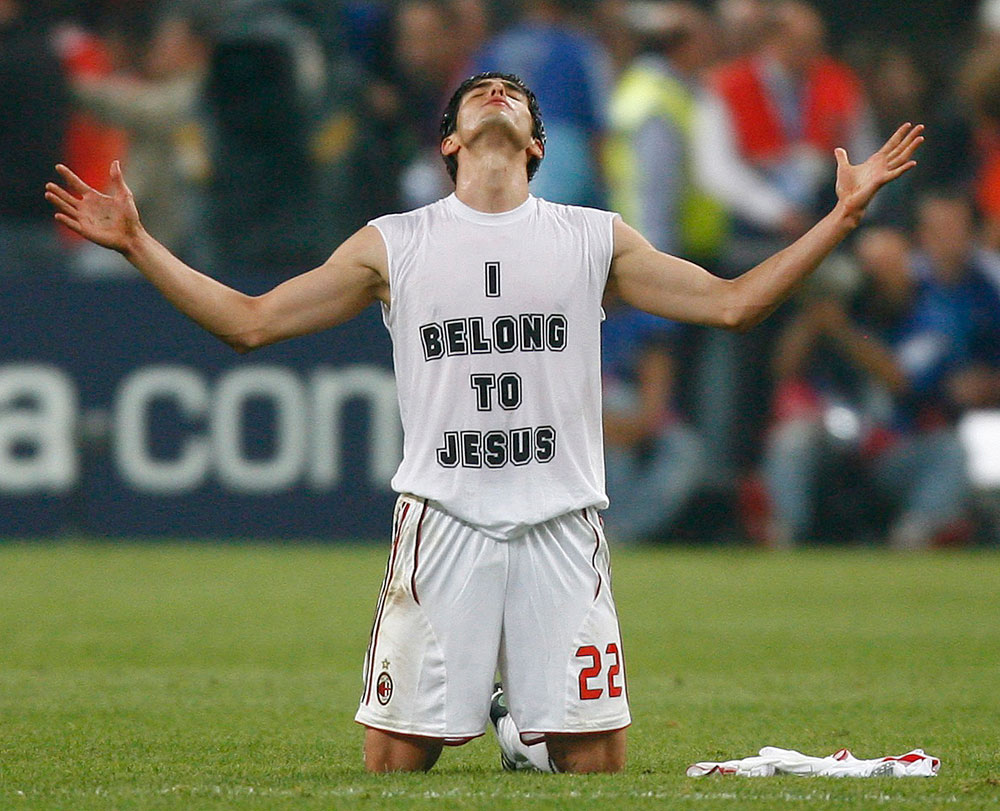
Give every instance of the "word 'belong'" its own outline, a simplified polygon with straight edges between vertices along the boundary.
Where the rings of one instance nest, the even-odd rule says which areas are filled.
[[[517,315],[499,315],[488,324],[482,316],[467,317],[423,324],[419,329],[425,361],[433,361],[444,357],[477,354],[546,351],[561,351],[566,347],[567,333],[567,318],[561,314],[524,313]]]

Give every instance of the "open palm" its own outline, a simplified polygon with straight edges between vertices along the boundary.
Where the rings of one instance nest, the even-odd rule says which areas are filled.
[[[54,183],[47,183],[45,197],[56,209],[55,218],[72,230],[89,240],[104,247],[124,252],[133,238],[142,229],[132,193],[124,182],[119,161],[114,161],[110,170],[111,183],[108,194],[101,193],[87,184],[66,166],[60,164],[55,167],[64,180],[66,188]]]
[[[850,164],[845,150],[841,147],[835,150],[837,164],[836,191],[838,198],[850,214],[860,216],[864,211],[877,191],[884,185],[897,178],[917,164],[912,158],[916,149],[924,140],[921,134],[924,128],[922,124],[914,125],[907,123],[900,126],[882,147],[865,161],[856,165]]]

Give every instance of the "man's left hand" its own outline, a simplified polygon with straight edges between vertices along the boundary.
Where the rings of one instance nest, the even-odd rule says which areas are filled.
[[[884,145],[863,163],[854,166],[849,162],[846,150],[838,147],[835,151],[837,163],[836,194],[848,217],[860,219],[878,189],[910,170],[917,164],[911,157],[924,139],[922,135],[924,128],[922,124],[913,125],[908,123],[900,126]]]

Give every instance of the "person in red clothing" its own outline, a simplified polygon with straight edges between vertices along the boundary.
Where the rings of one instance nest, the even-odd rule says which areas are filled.
[[[818,197],[830,173],[822,158],[836,144],[846,144],[849,153],[868,153],[877,140],[861,83],[849,67],[825,52],[825,24],[814,8],[798,0],[782,0],[773,9],[769,27],[757,51],[722,64],[709,77],[715,100],[706,116],[715,135],[706,146],[703,167],[711,190],[730,207],[739,222],[737,236],[772,236],[783,240],[798,235],[820,202]]]
[[[737,269],[782,249],[802,232],[824,204],[832,178],[825,157],[834,143],[845,145],[849,154],[867,154],[878,141],[861,83],[849,67],[826,52],[824,19],[809,5],[798,0],[778,0],[771,9],[766,28],[755,50],[722,63],[708,76],[709,92],[696,122],[694,161],[701,186],[728,209],[732,229],[720,271],[730,277]],[[765,365],[758,360],[769,355],[780,319],[752,336],[708,335],[701,350],[696,413],[701,414],[701,432],[712,441],[713,469],[724,472],[730,480],[754,460],[769,395]]]
[[[981,217],[980,239],[983,247],[993,251],[1000,249],[1000,44],[994,43],[971,54],[964,65],[958,84],[958,97],[964,104],[969,116],[967,123],[970,131],[971,169],[968,186],[975,202],[977,213]]]
[[[64,149],[67,159],[78,165],[81,178],[98,188],[104,188],[108,182],[107,167],[113,160],[123,158],[127,150],[128,138],[124,130],[101,122],[92,113],[78,108],[72,114],[67,126]],[[56,30],[55,43],[64,71],[69,80],[109,77],[116,69],[111,51],[101,37],[85,27],[72,23],[65,23]]]

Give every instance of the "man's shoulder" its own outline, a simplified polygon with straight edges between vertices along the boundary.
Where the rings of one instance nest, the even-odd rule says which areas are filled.
[[[444,198],[412,209],[396,212],[391,212],[383,214],[370,220],[368,224],[378,227],[382,225],[390,225],[394,223],[419,222],[433,216],[435,212],[440,210],[444,203]]]
[[[612,219],[618,216],[616,213],[602,208],[550,201],[539,197],[537,199],[540,212],[554,216],[569,219]]]

